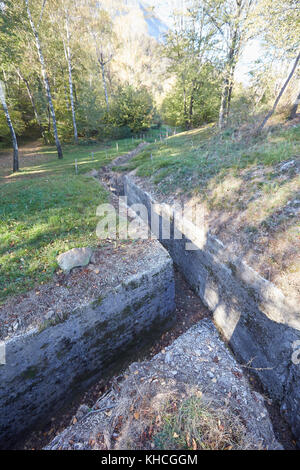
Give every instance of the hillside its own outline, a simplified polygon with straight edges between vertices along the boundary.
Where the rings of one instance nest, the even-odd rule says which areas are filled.
[[[299,300],[300,289],[299,278],[299,261],[297,254],[300,248],[298,234],[300,203],[299,182],[300,160],[300,125],[296,122],[288,126],[276,125],[260,137],[247,136],[247,129],[228,129],[220,134],[213,125],[189,131],[169,137],[162,142],[152,144],[126,166],[118,169],[126,171],[135,169],[137,176],[141,177],[142,184],[150,189],[160,201],[171,203],[176,200],[189,205],[200,204],[205,208],[206,230],[215,235],[229,248],[243,258],[264,277],[273,282],[287,294]]]

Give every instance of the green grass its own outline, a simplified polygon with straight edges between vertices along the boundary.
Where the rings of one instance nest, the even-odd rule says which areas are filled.
[[[48,281],[57,267],[56,256],[60,253],[77,246],[95,245],[97,242],[95,230],[97,224],[96,207],[107,200],[107,195],[97,182],[80,176],[68,175],[63,174],[48,178],[27,179],[0,186],[0,266],[0,301],[4,299],[9,295],[32,288],[36,282],[40,283]]]
[[[108,194],[96,181],[83,175],[93,168],[100,168],[118,155],[128,152],[138,145],[139,140],[126,139],[121,141],[87,146],[64,145],[64,159],[58,161],[54,147],[43,147],[37,151],[37,155],[30,156],[30,165],[26,166],[26,156],[21,160],[22,170],[16,174],[11,174],[8,168],[2,168],[2,184],[0,184],[0,303],[4,301],[8,296],[26,291],[41,283],[50,281],[57,267],[56,258],[58,254],[74,247],[85,246],[95,246],[99,241],[96,236],[96,227],[100,217],[96,217],[96,209],[98,205],[108,200]],[[78,164],[78,175],[75,174],[75,158]]]
[[[202,128],[186,132],[170,137],[162,142],[151,144],[145,151],[134,158],[127,166],[123,167],[124,170],[132,170],[137,168],[137,176],[150,177],[155,184],[159,184],[161,191],[167,193],[179,188],[183,190],[202,190],[207,187],[211,180],[216,177],[220,180],[224,179],[229,170],[237,172],[248,167],[257,165],[270,166],[299,154],[300,150],[300,126],[284,130],[281,127],[259,137],[252,137],[245,134],[241,135],[233,129],[228,129],[222,133],[218,132],[213,124]]]

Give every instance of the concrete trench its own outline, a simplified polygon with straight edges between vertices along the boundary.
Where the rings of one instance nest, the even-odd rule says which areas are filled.
[[[299,308],[290,302],[275,285],[263,278],[244,262],[229,252],[219,240],[211,236],[204,238],[200,235],[201,229],[188,220],[177,217],[176,210],[166,204],[160,205],[158,209],[152,210],[157,203],[151,195],[143,189],[133,172],[124,176],[113,174],[112,184],[116,193],[126,197],[128,206],[136,208],[141,204],[147,208],[146,213],[142,211],[138,213],[149,225],[155,216],[158,228],[157,237],[167,250],[178,268],[195,292],[212,313],[214,323],[240,363],[249,366],[249,370],[256,375],[266,393],[279,404],[283,416],[288,423],[300,448],[300,364],[293,360],[294,346],[300,343],[300,319]],[[163,238],[163,225],[170,226],[171,237]],[[186,243],[192,243],[195,247],[190,251],[186,250]],[[183,237],[178,240],[178,233]]]
[[[222,243],[211,236],[204,241],[199,239],[199,228],[188,221],[185,229],[182,222],[178,223],[174,209],[166,205],[153,214],[154,198],[141,187],[133,174],[119,176],[115,174],[105,176],[106,183],[113,179],[114,193],[127,198],[128,207],[135,208],[134,204],[142,204],[148,209],[144,223],[149,223],[154,215],[159,221],[158,241],[153,241],[157,255],[153,257],[147,270],[129,277],[120,285],[107,292],[97,303],[94,298],[88,306],[69,313],[64,320],[55,324],[45,324],[43,328],[35,328],[7,340],[8,363],[6,367],[0,366],[0,404],[2,411],[0,419],[0,446],[5,449],[15,437],[27,431],[54,412],[59,401],[61,406],[80,389],[85,389],[93,382],[117,372],[124,366],[126,352],[128,364],[146,345],[144,338],[148,338],[148,346],[153,342],[156,334],[165,330],[172,324],[174,308],[174,279],[172,262],[176,265],[194,291],[212,313],[214,323],[240,363],[249,365],[270,397],[277,401],[300,446],[300,366],[292,362],[292,344],[300,340],[300,315],[275,286],[261,277],[242,261],[228,253]],[[162,234],[164,224],[171,226],[171,237],[165,239]],[[198,247],[191,251],[186,250],[186,245],[189,241]],[[182,232],[182,239],[174,238],[174,232]],[[117,338],[111,347],[111,337]]]

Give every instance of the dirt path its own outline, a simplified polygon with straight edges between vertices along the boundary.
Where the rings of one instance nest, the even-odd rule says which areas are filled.
[[[24,143],[19,149],[19,155],[20,169],[26,166],[33,166],[36,164],[40,164],[40,160],[42,156],[44,162],[53,157],[44,153],[43,154],[39,153],[43,146],[42,140],[31,141],[33,142]],[[8,175],[10,183],[14,178],[10,176],[12,173],[12,150],[4,150],[0,151],[0,183],[4,183],[8,181]],[[18,179],[20,178],[18,175]]]

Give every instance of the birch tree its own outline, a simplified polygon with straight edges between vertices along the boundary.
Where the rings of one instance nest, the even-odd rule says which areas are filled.
[[[229,115],[233,88],[234,84],[234,76],[236,68],[242,49],[249,38],[249,22],[251,13],[255,4],[255,0],[203,0],[205,10],[216,30],[224,47],[225,59],[223,78],[223,83],[220,110],[219,113],[219,128],[221,129],[225,127],[227,123]]]
[[[5,97],[5,90],[4,85],[0,80],[0,99],[6,118],[8,126],[10,130],[12,140],[13,148],[13,172],[15,172],[19,171],[19,162],[18,149],[18,145],[16,136],[15,132],[10,116]]]
[[[100,8],[99,7],[97,2],[90,0],[83,14],[83,18],[85,18],[86,25],[86,29],[92,43],[95,52],[96,58],[101,76],[104,92],[107,112],[109,112],[109,99],[106,74],[106,68],[108,63],[112,60],[114,53],[114,44],[115,38],[113,32],[113,27],[111,18],[108,12]]]
[[[36,46],[41,67],[41,71],[49,107],[52,119],[53,130],[57,151],[59,160],[63,158],[62,149],[58,135],[56,119],[52,98],[49,79],[47,73],[45,62],[41,46],[39,35],[34,23],[29,4],[29,0],[25,0],[27,14],[29,21],[35,40]],[[40,16],[40,22],[42,18],[42,13],[45,5],[43,4],[46,2],[43,2],[41,15]]]
[[[61,39],[63,46],[64,54],[67,65],[69,88],[69,95],[71,108],[74,138],[75,143],[78,144],[78,132],[77,128],[75,104],[74,94],[73,71],[72,59],[73,61],[72,45],[73,37],[75,32],[79,27],[79,19],[76,2],[68,0],[56,0],[51,3],[50,17],[55,31]],[[69,110],[69,104],[67,100],[67,107]]]
[[[65,8],[65,22],[66,38],[63,42],[64,46],[64,51],[68,67],[69,85],[70,97],[72,116],[75,143],[78,144],[78,134],[77,130],[76,117],[74,100],[73,85],[72,72],[71,51],[70,40],[71,42],[70,29],[70,19],[69,12],[67,8]]]
[[[291,70],[287,78],[278,95],[274,103],[272,108],[267,114],[259,126],[257,130],[258,133],[262,131],[265,126],[270,118],[274,113],[283,94],[294,74],[296,70],[300,60],[300,52],[299,52],[295,60]]]

